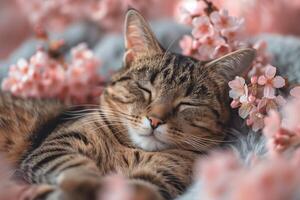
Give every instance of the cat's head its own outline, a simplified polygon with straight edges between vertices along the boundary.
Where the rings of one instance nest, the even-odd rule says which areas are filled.
[[[124,66],[113,78],[111,83],[107,86],[101,98],[102,109],[116,126],[121,124],[124,129],[120,131],[128,134],[131,141],[134,145],[148,151],[155,151],[170,148],[178,148],[197,151],[203,151],[220,143],[224,137],[224,128],[229,119],[230,115],[228,92],[228,82],[248,68],[255,56],[255,49],[244,49],[236,51],[218,59],[208,62],[199,61],[192,58],[168,52],[163,49],[156,39],[148,24],[136,10],[129,10],[126,17],[125,28],[125,43],[126,51],[124,57]]]

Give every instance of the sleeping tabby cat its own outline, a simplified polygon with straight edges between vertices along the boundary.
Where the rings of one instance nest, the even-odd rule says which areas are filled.
[[[112,79],[111,83],[106,87],[100,99],[100,106],[82,110],[72,107],[66,107],[57,102],[49,101],[21,99],[2,92],[0,96],[0,150],[9,161],[22,172],[22,177],[31,183],[40,184],[42,189],[35,195],[35,199],[61,199],[65,200],[96,199],[97,191],[101,191],[103,176],[112,173],[122,174],[133,189],[134,199],[172,199],[183,193],[186,188],[191,182],[193,163],[198,155],[219,144],[224,138],[224,129],[230,117],[227,82],[245,70],[255,57],[255,51],[251,49],[242,49],[227,55],[219,59],[207,62],[198,61],[192,58],[165,51],[156,40],[149,26],[138,12],[134,10],[129,10],[126,17],[125,40],[126,52],[124,58],[124,66]]]

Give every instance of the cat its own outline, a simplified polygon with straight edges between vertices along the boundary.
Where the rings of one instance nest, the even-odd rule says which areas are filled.
[[[255,50],[248,48],[238,50],[215,60],[209,61],[201,61],[164,50],[156,39],[148,24],[138,11],[131,9],[126,13],[125,26],[125,43],[124,66],[112,78],[100,97],[100,106],[88,108],[68,107],[52,100],[34,100],[15,97],[5,92],[0,93],[0,151],[11,164],[17,168],[23,178],[30,183],[40,185],[41,189],[35,194],[34,199],[60,199],[64,200],[97,199],[97,192],[101,191],[104,176],[109,174],[116,173],[126,177],[127,184],[133,188],[133,199],[147,200],[153,199],[162,200],[173,199],[184,192],[192,181],[192,171],[195,160],[198,156],[221,143],[225,136],[224,130],[230,117],[230,111],[228,93],[228,82],[248,68],[255,57]]]

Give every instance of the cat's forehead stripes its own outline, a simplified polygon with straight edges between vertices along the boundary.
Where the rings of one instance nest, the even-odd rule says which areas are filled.
[[[182,84],[189,81],[193,80],[195,75],[195,68],[200,64],[191,59],[173,54],[169,54],[167,55],[162,55],[155,60],[151,59],[147,59],[147,58],[139,60],[135,67],[128,71],[125,76],[128,74],[134,75],[134,78],[143,80],[148,79],[152,84],[158,79],[162,81],[167,84],[175,83],[178,84]]]
[[[112,84],[122,81],[129,81],[128,84],[135,82],[138,84],[146,86],[149,89],[155,89],[156,94],[172,96],[176,97],[176,99],[184,98],[188,98],[196,100],[204,95],[208,95],[213,93],[218,90],[213,87],[214,85],[210,83],[210,72],[204,69],[204,62],[200,62],[188,57],[183,56],[175,54],[168,53],[163,55],[158,55],[154,57],[146,57],[142,59],[138,60],[138,62],[134,63],[135,65],[128,69],[119,76]]]

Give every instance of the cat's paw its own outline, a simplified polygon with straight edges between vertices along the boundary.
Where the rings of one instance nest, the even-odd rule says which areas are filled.
[[[50,190],[41,193],[34,198],[34,200],[100,200],[115,199],[138,200],[164,200],[158,191],[157,187],[147,182],[140,180],[132,180],[116,176],[102,178],[98,175],[92,172],[82,172],[74,170],[72,171],[66,172],[58,176],[57,181],[57,185],[54,189]]]
[[[130,200],[164,200],[158,191],[156,186],[154,186],[151,184],[144,181],[138,180],[131,180],[130,179],[129,184],[132,189],[131,198]]]
[[[55,196],[57,196],[56,199],[65,200],[96,200],[101,187],[101,177],[97,174],[91,171],[92,172],[86,171],[81,171],[71,170],[60,175],[57,180],[59,191]]]
[[[91,172],[87,171],[75,170],[70,170],[61,174],[57,178],[57,182],[55,186],[51,186],[48,190],[41,188],[35,194],[32,198],[27,199],[34,200],[98,200],[98,194],[100,190],[101,186],[101,178],[98,174]]]

